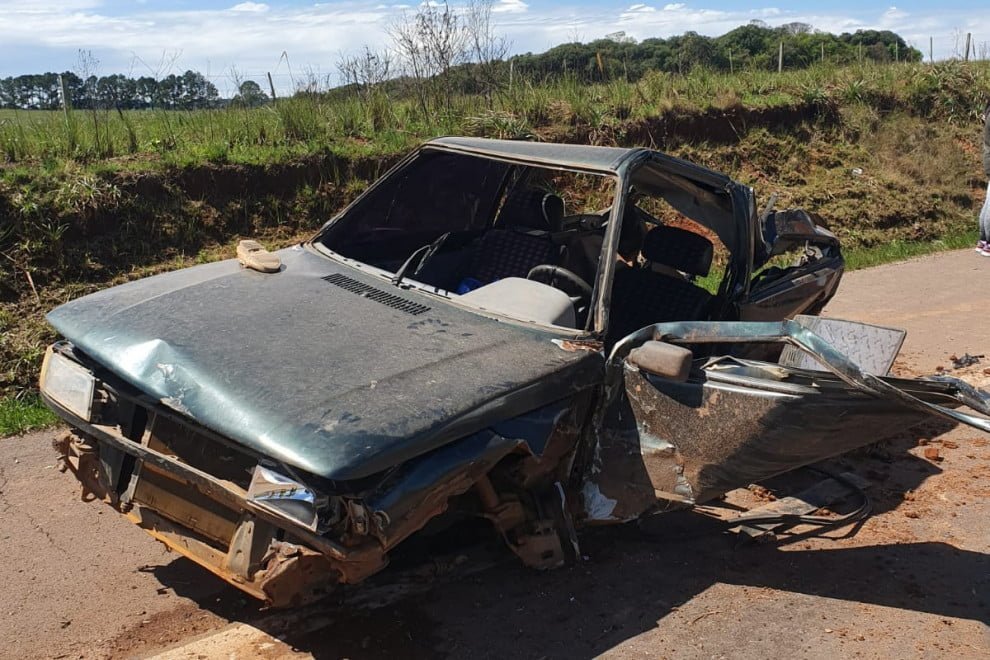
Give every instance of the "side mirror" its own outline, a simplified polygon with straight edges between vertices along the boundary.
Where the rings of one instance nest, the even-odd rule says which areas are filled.
[[[809,213],[801,209],[791,209],[771,213],[767,216],[761,229],[765,241],[768,246],[770,257],[780,255],[801,248],[808,243],[824,248],[838,248],[839,242],[836,236],[822,226],[821,219],[817,214]]]
[[[666,379],[681,382],[687,381],[693,358],[693,353],[687,348],[659,341],[647,341],[630,352],[626,360],[630,364],[636,366],[649,373]]]

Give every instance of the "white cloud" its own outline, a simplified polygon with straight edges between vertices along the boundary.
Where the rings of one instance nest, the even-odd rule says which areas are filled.
[[[173,9],[170,3],[150,2],[146,5],[130,5],[130,14],[119,13],[120,3],[104,3],[99,0],[65,0],[41,3],[34,0],[0,0],[0,77],[51,70],[62,71],[74,68],[78,49],[90,50],[100,61],[100,74],[119,72],[132,75],[167,74],[193,68],[209,75],[224,94],[230,87],[228,72],[233,65],[247,79],[262,80],[270,70],[280,91],[289,91],[304,71],[333,73],[338,56],[366,45],[379,49],[389,45],[385,26],[398,13],[401,0],[343,0],[303,6],[233,0],[227,9]],[[934,37],[936,57],[950,56],[958,47],[958,33],[973,32],[979,45],[990,36],[990,13],[940,8],[904,12],[888,5],[857,10],[829,10],[823,5],[811,12],[752,4],[719,10],[694,5],[691,1],[664,3],[657,0],[604,0],[594,5],[534,3],[530,0],[495,0],[493,19],[498,30],[506,35],[516,52],[536,52],[576,39],[588,41],[621,31],[634,38],[665,37],[690,30],[716,36],[759,17],[775,25],[791,22],[805,22],[818,29],[837,32],[866,28],[892,29],[927,53],[929,35]],[[453,7],[465,0],[451,0]]]
[[[899,9],[895,6],[891,6],[884,12],[883,17],[884,19],[893,20],[897,20],[906,18],[909,14]]]
[[[499,0],[493,4],[492,13],[524,13],[528,11],[529,5],[522,0]]]
[[[230,11],[239,12],[248,12],[261,13],[269,11],[269,5],[262,3],[257,3],[248,1],[237,4],[230,8]]]

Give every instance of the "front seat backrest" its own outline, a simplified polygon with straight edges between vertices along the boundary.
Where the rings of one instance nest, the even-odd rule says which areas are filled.
[[[607,342],[612,344],[628,334],[653,323],[676,321],[708,321],[713,295],[680,275],[681,272],[704,277],[710,272],[713,255],[713,245],[708,239],[692,232],[674,227],[658,226],[649,231],[643,241],[642,253],[644,258],[653,264],[660,264],[672,269],[670,273],[656,272],[646,267],[618,268],[615,274]]]
[[[561,230],[564,213],[564,202],[559,196],[534,188],[524,188],[520,187],[512,190],[506,197],[499,213],[498,220],[495,226],[500,229],[515,228],[529,229],[550,232],[557,232]]]
[[[704,236],[678,227],[659,225],[650,230],[644,239],[642,253],[645,259],[651,263],[662,264],[692,276],[704,277],[709,274],[713,259],[713,243]]]

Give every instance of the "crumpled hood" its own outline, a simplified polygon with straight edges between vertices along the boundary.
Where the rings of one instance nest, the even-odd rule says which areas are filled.
[[[348,480],[370,475],[494,423],[567,396],[601,379],[601,355],[562,350],[551,341],[554,334],[485,318],[428,296],[400,289],[300,246],[278,252],[284,265],[280,273],[264,274],[243,268],[234,260],[194,267],[133,282],[75,300],[52,311],[46,318],[66,339],[121,378],[210,429],[255,450],[327,479]]]

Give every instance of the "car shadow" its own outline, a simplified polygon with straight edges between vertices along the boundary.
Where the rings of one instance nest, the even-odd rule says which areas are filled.
[[[736,536],[725,532],[725,523],[689,510],[659,515],[661,533],[646,534],[635,524],[587,530],[581,537],[582,562],[556,571],[534,572],[508,560],[463,579],[441,580],[431,586],[357,603],[347,595],[290,612],[266,611],[211,576],[202,575],[217,587],[211,594],[199,583],[176,582],[178,575],[188,580],[188,560],[180,559],[155,573],[163,584],[227,619],[248,623],[317,658],[469,657],[595,657],[656,626],[658,622],[715,584],[741,585],[914,611],[990,624],[990,604],[974,594],[990,593],[990,555],[959,549],[941,541],[840,547],[818,542],[815,546],[740,544]],[[850,470],[874,482],[869,492],[876,514],[894,509],[940,467],[905,451],[950,429],[952,425],[933,420],[880,445],[826,462],[829,471]],[[375,584],[387,584],[390,574],[386,570]]]

